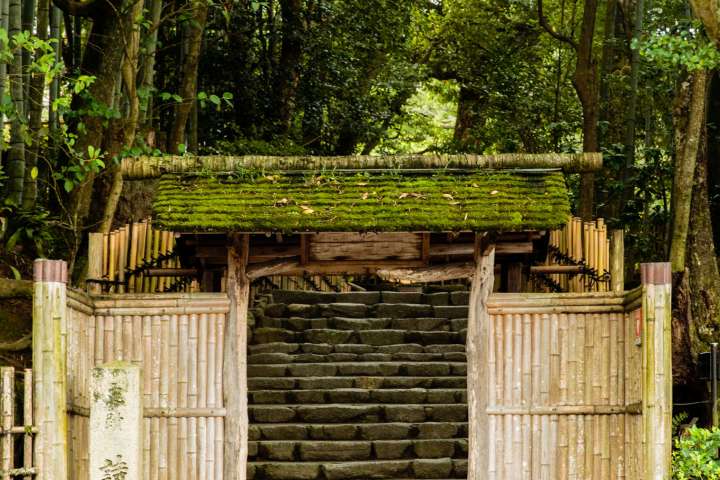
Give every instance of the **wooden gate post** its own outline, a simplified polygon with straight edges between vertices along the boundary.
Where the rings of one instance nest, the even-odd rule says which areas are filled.
[[[68,476],[68,422],[66,408],[67,377],[66,372],[67,308],[66,286],[67,282],[67,263],[62,261],[39,259],[34,262],[33,322],[32,340],[35,396],[33,408],[38,430],[38,436],[35,445],[35,463],[39,480],[66,480]]]
[[[490,318],[487,306],[488,297],[493,290],[494,276],[494,262],[495,250],[494,245],[484,245],[479,237],[476,243],[476,268],[472,280],[472,285],[469,300],[469,313],[466,346],[468,369],[467,381],[468,411],[469,420],[468,429],[469,449],[468,480],[484,480],[488,474],[489,426],[487,410],[488,404],[488,350],[489,346],[488,329]]]
[[[641,274],[643,289],[642,360],[643,376],[642,380],[643,452],[645,480],[669,480],[671,473],[671,462],[672,380],[671,309],[671,272],[670,263],[648,263],[641,265]]]
[[[247,354],[247,337],[250,282],[246,273],[249,251],[249,236],[245,234],[231,234],[229,238],[228,253],[227,288],[230,305],[225,328],[223,368],[223,399],[226,410],[223,453],[224,469],[224,480],[245,480],[248,448],[248,429],[247,374],[246,370]]]

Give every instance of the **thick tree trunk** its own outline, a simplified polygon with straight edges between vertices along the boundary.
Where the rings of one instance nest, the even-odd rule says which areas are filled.
[[[690,218],[694,179],[700,141],[705,118],[707,86],[708,75],[706,71],[696,71],[688,81],[683,83],[677,96],[674,114],[675,124],[675,154],[674,179],[672,197],[672,229],[670,255],[670,260],[674,274],[685,272],[686,264],[687,240]]]
[[[84,52],[81,68],[82,74],[95,76],[95,80],[88,88],[88,96],[77,96],[73,98],[73,109],[91,111],[86,99],[91,98],[96,102],[107,107],[112,106],[124,54],[124,44],[117,39],[117,33],[122,28],[121,18],[115,13],[120,5],[114,4],[102,3],[101,11],[93,13],[93,22]],[[74,231],[74,238],[69,250],[69,271],[73,268],[76,255],[80,247],[90,208],[95,177],[94,173],[88,173],[82,183],[72,191],[70,196],[67,221]],[[90,112],[79,119],[84,125],[84,131],[79,134],[74,150],[80,155],[87,156],[89,146],[101,148],[105,134],[105,119]],[[67,8],[62,1],[54,0],[58,6]]]
[[[175,110],[175,117],[171,129],[168,141],[168,148],[173,153],[178,153],[180,145],[185,143],[185,136],[186,128],[193,104],[196,100],[197,94],[197,74],[203,34],[207,22],[208,10],[208,3],[204,0],[193,0],[192,14],[188,31],[188,48],[183,60],[181,79],[179,91],[182,101]]]
[[[458,101],[458,107],[453,139],[456,146],[462,151],[470,151],[480,153],[480,141],[473,132],[482,127],[483,120],[481,112],[482,103],[477,93],[465,86],[461,86]]]
[[[27,151],[25,181],[23,200],[23,207],[27,209],[33,208],[37,199],[37,176],[38,158],[40,152],[42,111],[45,89],[45,74],[36,71],[31,78],[29,93],[29,130],[32,143]],[[49,0],[37,0],[37,35],[40,40],[47,41],[48,37],[49,17]],[[38,56],[44,55],[39,51]]]
[[[720,323],[720,273],[718,269],[716,246],[713,237],[708,191],[707,172],[708,157],[706,148],[701,147],[697,159],[697,165],[695,171],[695,182],[692,195],[690,222],[688,235],[687,262],[691,300],[690,304],[693,320],[689,330],[691,352],[694,358],[699,352],[708,350],[710,342],[717,341]],[[706,144],[706,138],[704,134],[701,143]]]
[[[280,0],[282,23],[282,41],[280,59],[274,81],[273,96],[275,123],[275,134],[286,135],[290,129],[295,110],[297,90],[299,85],[300,75],[299,70],[303,47],[305,25],[303,21],[302,10],[303,0]]]
[[[112,158],[120,154],[123,148],[133,146],[138,126],[140,114],[140,100],[138,94],[136,82],[139,65],[140,37],[140,27],[136,20],[141,15],[143,3],[138,0],[122,20],[125,37],[124,41],[125,47],[121,70],[124,99],[127,109],[124,113],[123,118],[113,123],[119,123],[109,130],[110,139],[106,141],[108,158]],[[111,229],[117,206],[122,191],[123,179],[119,164],[114,164],[110,169],[110,179],[108,192],[101,222],[97,232],[108,233]]]
[[[21,205],[24,189],[25,167],[25,144],[22,132],[25,117],[24,102],[22,50],[16,49],[9,69],[10,83],[10,92],[14,109],[11,124],[10,149],[8,154],[7,169],[7,199],[17,205]],[[9,6],[9,34],[10,38],[21,32],[21,23],[22,9],[20,0],[11,0]],[[11,39],[11,47],[13,43]]]

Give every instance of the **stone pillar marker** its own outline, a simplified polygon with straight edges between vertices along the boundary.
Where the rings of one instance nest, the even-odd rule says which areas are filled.
[[[91,376],[91,396],[89,448],[90,468],[90,480],[102,480],[106,478],[125,480],[141,479],[143,474],[142,462],[143,442],[143,412],[141,390],[141,366],[119,361],[106,364],[93,368]]]

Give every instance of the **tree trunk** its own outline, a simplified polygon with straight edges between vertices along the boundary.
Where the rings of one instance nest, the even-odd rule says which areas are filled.
[[[192,105],[196,101],[197,91],[197,74],[203,34],[207,22],[208,4],[205,0],[193,0],[192,16],[189,21],[188,48],[182,64],[182,71],[179,91],[182,101],[175,110],[175,117],[171,129],[167,146],[172,153],[179,153],[179,146],[185,142],[185,132]]]
[[[473,132],[481,128],[483,123],[482,115],[480,111],[482,104],[477,93],[465,86],[461,86],[459,94],[457,115],[454,130],[454,142],[458,149],[462,151],[470,151],[481,154],[480,141]]]
[[[7,199],[16,205],[20,205],[23,197],[25,170],[25,144],[22,132],[22,127],[24,123],[24,100],[23,77],[22,50],[14,48],[14,56],[9,68],[10,82],[10,92],[14,109],[11,125],[10,147],[7,163],[8,167],[7,172],[8,178]],[[10,38],[21,32],[21,23],[22,9],[20,0],[11,0],[9,7],[9,33]]]
[[[117,39],[117,32],[122,29],[121,19],[116,13],[121,6],[118,4],[103,2],[93,14],[93,21],[84,52],[81,67],[82,74],[95,76],[95,81],[88,87],[87,96],[74,96],[72,104],[73,110],[83,110],[92,112],[87,97],[106,107],[112,106],[124,54],[124,44]],[[68,268],[72,271],[77,253],[80,247],[90,208],[95,177],[94,173],[88,173],[80,185],[71,191],[70,195],[67,221],[74,231],[74,237],[68,253],[69,263]],[[87,156],[89,146],[101,148],[105,134],[105,119],[90,112],[79,119],[84,125],[84,130],[78,134],[75,150],[79,155]],[[54,0],[59,7],[68,9],[61,0]],[[103,205],[95,205],[102,211]]]
[[[37,192],[38,164],[37,160],[40,152],[42,111],[45,89],[45,74],[36,71],[31,78],[29,93],[29,131],[32,143],[27,153],[24,191],[23,200],[23,208],[30,209],[34,207],[37,199]],[[49,0],[37,0],[37,35],[40,40],[47,41],[48,37],[49,15]],[[38,57],[44,55],[39,50]]]
[[[580,36],[577,46],[577,59],[573,82],[575,88],[582,107],[583,117],[583,152],[599,152],[598,128],[599,114],[599,87],[597,67],[593,54],[593,43],[598,4],[598,0],[586,0],[584,7]],[[594,207],[594,173],[581,173],[579,206],[578,213],[585,220],[592,220]]]
[[[690,305],[693,319],[689,330],[690,344],[692,357],[696,358],[697,354],[708,349],[710,342],[717,341],[719,331],[720,309],[720,273],[718,269],[716,246],[713,239],[707,176],[707,165],[709,160],[706,147],[708,137],[703,133],[695,171],[695,182],[692,194],[690,221],[688,236],[687,261],[691,299]]]
[[[640,60],[639,49],[635,47],[631,54],[630,95],[626,112],[624,126],[625,135],[624,142],[625,163],[622,170],[623,192],[620,205],[621,210],[631,198],[634,187],[630,180],[630,175],[635,165],[635,145],[638,91],[638,87],[641,64]],[[634,41],[640,41],[643,28],[645,9],[645,5],[644,0],[636,0],[635,16],[632,36]]]
[[[150,129],[153,118],[153,88],[155,84],[155,68],[158,39],[162,10],[163,0],[149,0],[150,19],[151,23],[147,38],[145,39],[146,50],[143,63],[141,86],[148,96],[145,109],[141,114],[140,123],[144,129]]]
[[[286,135],[290,129],[295,108],[297,91],[300,77],[299,69],[303,47],[305,25],[302,16],[302,0],[280,0],[282,23],[282,41],[280,59],[274,81],[273,96],[275,123],[275,134]]]
[[[0,0],[0,28],[4,29],[6,32],[9,31],[9,0]],[[6,90],[8,67],[5,62],[0,62],[0,92],[5,92]],[[0,113],[0,122],[3,132],[5,129],[5,122],[6,118],[4,113]],[[5,150],[5,140],[4,135],[0,135],[0,149]],[[7,46],[2,42],[0,42],[0,48],[4,48]]]
[[[140,100],[138,94],[136,82],[138,74],[140,42],[140,27],[136,20],[141,15],[143,3],[138,0],[123,18],[123,32],[126,32],[124,55],[121,71],[125,102],[127,106],[127,110],[121,120],[116,120],[119,124],[109,130],[110,141],[106,141],[108,158],[113,158],[120,154],[123,148],[133,146],[138,126],[140,111]],[[97,231],[103,233],[110,232],[115,214],[122,190],[123,179],[119,164],[114,163],[110,170],[110,185],[101,223]]]
[[[673,190],[672,195],[672,229],[670,255],[670,260],[673,273],[681,273],[685,271],[686,264],[687,238],[689,226],[694,180],[700,140],[705,118],[707,85],[707,79],[708,75],[706,71],[696,71],[688,81],[684,82],[677,96],[674,114],[675,124],[675,158]]]

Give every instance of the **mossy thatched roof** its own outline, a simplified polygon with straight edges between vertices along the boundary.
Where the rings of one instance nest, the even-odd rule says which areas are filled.
[[[565,223],[570,212],[565,180],[561,171],[485,171],[476,169],[458,173],[435,170],[407,172],[402,171],[295,174],[286,172],[225,175],[188,175],[166,174],[160,180],[153,207],[155,220],[165,228],[177,231],[243,232],[406,231],[514,231],[553,228]]]

